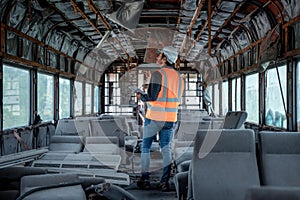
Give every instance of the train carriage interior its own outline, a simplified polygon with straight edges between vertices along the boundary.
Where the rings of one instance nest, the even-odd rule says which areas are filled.
[[[0,98],[0,200],[58,200],[140,200],[176,200],[257,200],[276,199],[300,200],[300,2],[296,0],[80,0],[0,0]],[[157,58],[164,47],[171,47],[178,55],[173,67],[184,81],[184,89],[176,112],[177,120],[174,127],[170,149],[172,153],[171,174],[167,191],[159,187],[163,166],[163,155],[159,136],[154,138],[150,151],[150,184],[148,188],[139,188],[138,181],[142,173],[142,147],[146,117],[150,104],[142,101],[136,94],[137,90],[147,93],[151,85],[151,74],[162,68],[156,64]]]

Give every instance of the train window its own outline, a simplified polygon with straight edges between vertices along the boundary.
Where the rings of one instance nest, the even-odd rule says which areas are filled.
[[[13,127],[27,125],[29,124],[30,110],[30,75],[29,70],[25,70],[10,66],[4,64],[3,67],[3,128],[5,129]]]
[[[91,114],[92,110],[92,85],[87,83],[85,86],[85,114]]]
[[[219,106],[220,108],[219,103],[220,103],[219,98],[219,93],[220,95],[219,88],[219,83],[215,83],[217,84],[214,84],[214,89],[213,98],[214,96],[213,100],[214,104],[213,103],[214,107],[213,107],[216,115],[217,114],[219,115],[220,113]]]
[[[94,108],[93,113],[98,113],[99,111],[99,88],[100,87],[96,86],[94,88]]]
[[[300,48],[300,38],[299,40],[300,36],[300,22],[294,24],[295,38],[295,49]]]
[[[82,88],[83,90],[83,86],[82,82],[76,81],[75,80],[74,87],[74,98],[75,96],[74,101],[75,101],[74,104],[74,112],[75,116],[79,116],[83,114],[83,93]]]
[[[245,90],[246,88],[245,95],[245,107],[248,114],[247,122],[248,121],[256,123],[259,123],[259,117],[258,119],[259,113],[259,86],[258,82],[259,78],[258,73],[255,74],[247,75],[245,81]]]
[[[66,118],[70,116],[70,112],[71,98],[70,96],[71,92],[70,80],[63,78],[60,77],[59,80],[59,117],[62,118]]]
[[[37,87],[38,85],[37,92],[37,109],[38,113],[43,121],[50,121],[54,119],[53,112],[54,114],[54,77],[49,75],[38,73],[37,76],[37,83],[38,81]]]
[[[228,82],[226,81],[227,82],[223,82],[222,85],[222,115],[225,116],[228,110]]]
[[[297,84],[296,86],[297,90],[296,88],[297,96],[297,106],[296,104],[297,108],[297,131],[300,131],[300,89],[299,91],[300,85],[300,61],[298,61],[297,66],[297,80],[296,84]]]
[[[240,111],[241,109],[241,97],[240,99],[241,95],[241,78],[237,78],[232,80],[232,110],[235,111]]]
[[[185,108],[190,109],[199,109],[200,105],[200,101],[198,96],[197,95],[197,74],[188,74],[188,75],[185,79],[185,90],[184,94],[182,98],[183,103],[184,101]]]
[[[279,77],[277,75],[277,69],[275,68],[268,70],[266,74],[266,100],[265,105],[266,111],[265,116],[265,121],[267,125],[274,126],[281,128],[287,128],[287,121],[285,116],[286,98],[286,89],[287,87],[286,82],[287,76],[286,69],[286,65],[278,67],[278,71]],[[280,86],[280,82],[283,94],[284,100],[282,98]],[[285,106],[284,104],[285,101]]]
[[[130,71],[132,73],[126,73],[122,76],[118,73],[110,73],[105,75],[105,112],[107,113],[111,113],[125,115],[131,114],[133,111],[134,106],[137,104],[136,100],[135,95],[130,92],[131,93],[127,93],[129,92],[128,86],[136,86],[136,76]]]

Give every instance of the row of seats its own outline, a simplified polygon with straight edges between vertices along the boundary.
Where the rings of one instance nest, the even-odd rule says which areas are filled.
[[[40,158],[31,162],[30,167],[42,167],[53,172],[60,172],[62,173],[75,171],[85,176],[94,177],[105,177],[105,181],[120,185],[129,185],[130,181],[129,175],[124,173],[118,172],[120,165],[128,160],[130,155],[127,156],[125,149],[119,146],[117,137],[93,136],[95,137],[71,136],[64,136],[56,135],[51,138],[48,152]]]
[[[87,152],[101,152],[106,153],[110,152],[110,154],[119,154],[119,152],[117,152],[118,148],[121,147],[119,143],[119,138],[116,136],[112,136],[108,137],[104,136],[93,136],[89,137],[77,136],[54,136],[50,138],[49,151],[55,151],[72,153]],[[101,146],[104,145],[106,146]]]
[[[73,136],[52,136],[49,147],[49,151],[41,158],[32,162],[32,167],[58,167],[69,166],[73,165],[79,167],[79,165],[82,167],[89,168],[91,164],[91,166],[99,168],[111,168],[117,170],[120,164],[122,159],[125,155],[124,148],[119,147],[119,140],[116,136],[112,137],[97,136],[93,137]],[[84,160],[85,162],[81,162]]]
[[[178,120],[177,126],[175,132],[174,139],[175,139],[179,141],[192,141],[194,138],[198,129],[243,129],[244,127],[244,123],[246,120],[248,115],[246,111],[229,111],[224,118],[215,118],[204,115],[199,115],[198,112],[192,114],[190,113],[182,113],[181,111],[180,117],[181,115],[180,120]]]
[[[284,193],[295,199],[299,199],[300,183],[300,132],[274,132],[262,131],[259,133],[258,154],[256,152],[256,143],[254,131],[249,129],[232,130],[224,129],[222,130],[199,130],[196,135],[193,150],[193,155],[189,171],[176,174],[174,178],[178,197],[179,200],[187,196],[188,199],[216,200],[223,199],[221,200],[262,199],[266,199],[266,191],[277,193]],[[255,192],[262,195],[255,195]],[[269,194],[273,197],[275,195]],[[271,189],[265,189],[271,187]]]
[[[29,129],[18,129],[14,135],[12,132],[5,132],[7,133],[1,135],[0,150],[0,154],[3,155],[9,155],[11,154],[18,153],[31,149],[35,149],[44,147],[48,146],[50,142],[50,138],[55,134],[55,125],[51,123],[47,123],[36,126],[33,126]]]
[[[136,129],[133,124],[134,122],[127,116],[102,115],[99,117],[78,117],[75,119],[69,119],[65,118],[58,121],[55,131],[55,135],[72,135],[91,136],[102,135],[107,133],[110,134],[121,132],[126,135],[132,135],[132,133],[135,133]]]

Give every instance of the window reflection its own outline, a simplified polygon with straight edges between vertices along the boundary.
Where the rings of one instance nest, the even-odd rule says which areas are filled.
[[[43,121],[49,121],[53,120],[54,106],[54,80],[53,76],[48,75],[44,74],[38,73],[38,89],[37,87],[38,93],[38,97],[37,95],[38,103],[38,113]]]
[[[279,77],[277,76],[277,72],[276,68],[270,69],[267,71],[266,76],[267,81],[266,82],[266,102],[265,107],[266,105],[265,121],[266,125],[273,126],[281,128],[287,128],[287,122],[285,113],[286,101],[286,65],[284,66],[278,67],[278,71]],[[282,99],[282,95],[283,94],[284,99]],[[280,82],[281,84],[281,88],[280,89]],[[282,93],[281,95],[281,89],[282,88]]]
[[[246,110],[248,114],[247,121],[253,122],[255,123],[259,123],[259,83],[258,78],[259,78],[258,74],[253,74],[251,75],[247,75],[246,78],[245,82],[246,92],[246,96],[245,100]]]
[[[9,66],[4,64],[3,67],[3,129],[19,126],[29,125],[30,107],[29,103],[30,101],[30,81],[29,83],[30,78],[29,71]]]
[[[70,106],[71,102],[70,93],[70,80],[62,78],[59,78],[59,118],[65,118],[70,117]]]

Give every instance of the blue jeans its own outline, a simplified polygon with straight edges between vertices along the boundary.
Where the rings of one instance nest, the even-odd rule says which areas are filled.
[[[150,151],[153,140],[156,138],[157,132],[159,135],[159,144],[161,149],[163,160],[163,173],[160,182],[165,182],[169,180],[170,176],[171,166],[172,160],[172,156],[170,148],[171,141],[173,136],[174,127],[176,122],[167,122],[157,121],[151,120],[146,118],[144,124],[143,139],[142,143],[141,160],[141,165],[142,179],[146,180],[150,178],[149,176],[150,174],[149,170],[150,162]]]

